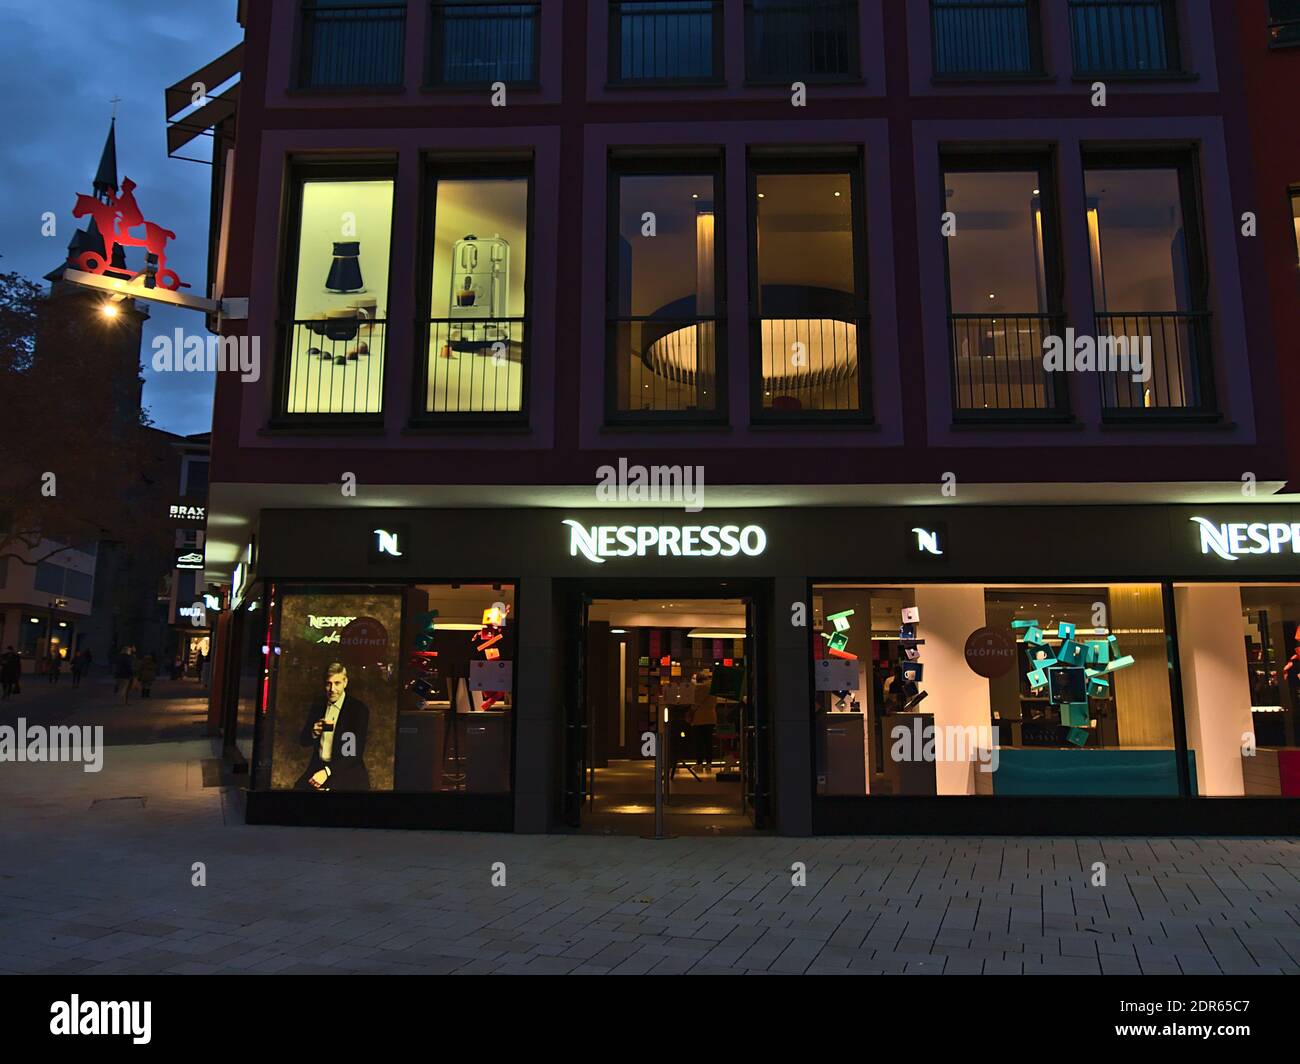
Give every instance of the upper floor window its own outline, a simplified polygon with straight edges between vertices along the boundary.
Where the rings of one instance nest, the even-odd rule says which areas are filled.
[[[1055,182],[1049,159],[1029,157],[975,158],[955,155],[946,161],[944,178],[950,345],[954,414],[958,420],[976,418],[1019,418],[1065,415],[1067,393],[1059,375],[1045,370],[1045,340],[1062,329],[1058,240],[1051,194]]]
[[[1209,343],[1210,339],[1206,266],[1200,236],[1198,201],[1191,161],[1181,158],[1093,157],[1088,160],[1085,180],[1098,352],[1129,353],[1129,369],[1103,374],[1103,408],[1109,416],[1148,416],[1158,411],[1181,414],[1212,414],[1214,404]]]
[[[848,415],[859,419],[869,408],[865,386],[870,378],[864,244],[861,238],[860,168],[856,159],[815,161],[756,159],[751,164],[752,241],[751,310],[751,365],[761,371],[753,376],[753,408],[764,419],[789,417],[826,418]]]
[[[434,0],[430,8],[428,81],[432,84],[453,85],[488,85],[498,82],[510,84],[531,84],[537,80],[540,3],[507,3],[478,0]]]
[[[292,269],[285,279],[280,413],[287,415],[378,415],[382,410],[394,182],[381,165],[307,169],[298,174],[292,188],[290,251],[287,261]]]
[[[527,337],[527,277],[530,187],[527,165],[486,163],[434,170],[430,194],[432,214],[432,259],[430,265],[428,329],[422,407],[416,415],[488,415],[519,414],[524,408]]]
[[[1030,76],[1042,73],[1041,33],[1038,0],[931,0],[931,37],[934,74],[940,77],[978,78]]]
[[[606,373],[607,417],[611,420],[715,420],[726,411],[719,391],[724,379],[719,304],[724,287],[721,256],[715,254],[715,233],[721,232],[719,202],[721,184],[717,159],[678,163],[622,161],[611,169]]]
[[[1271,47],[1280,48],[1300,45],[1300,0],[1269,0],[1269,18],[1268,22],[1270,42]]]
[[[1181,70],[1176,0],[1069,0],[1075,73],[1085,75],[1156,75],[1176,73]]]
[[[745,0],[747,77],[752,81],[787,83],[792,81],[829,80],[856,78],[859,73],[858,44],[858,6],[855,0]]]
[[[611,83],[671,82],[690,83],[719,81],[722,77],[723,7],[721,0],[613,0],[610,4],[609,79]]]
[[[359,0],[310,0],[303,3],[300,47],[299,84],[305,88],[368,88],[400,86],[403,82],[406,3]]]

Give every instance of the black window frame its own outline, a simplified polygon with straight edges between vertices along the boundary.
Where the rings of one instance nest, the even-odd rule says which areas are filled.
[[[397,293],[393,275],[392,248],[395,242],[398,221],[396,187],[398,164],[397,156],[383,155],[356,159],[332,157],[295,156],[288,159],[282,206],[282,228],[279,257],[280,280],[275,335],[275,381],[268,427],[272,429],[301,429],[340,432],[350,430],[368,432],[381,431],[387,414],[388,358],[387,326],[392,317],[385,316],[384,378],[381,382],[381,409],[374,413],[290,413],[286,411],[290,373],[290,345],[296,300],[302,217],[303,186],[309,181],[344,181],[389,180],[394,181],[394,207],[392,213],[387,283],[388,311],[391,315],[393,298]]]
[[[991,146],[940,145],[938,192],[941,217],[948,212],[946,179],[949,173],[1025,171],[1037,174],[1043,230],[1043,278],[1048,310],[1042,317],[1056,335],[1062,335],[1068,313],[1058,179],[1059,162],[1054,144],[1032,149],[1017,145],[1004,151]],[[1067,374],[1060,371],[1048,375],[1055,402],[1042,408],[997,408],[987,411],[960,408],[954,360],[954,318],[948,237],[942,235],[945,297],[945,356],[950,386],[951,417],[954,425],[1006,424],[1067,425],[1076,423]],[[962,317],[982,317],[963,313]]]
[[[758,86],[787,85],[796,80],[809,84],[853,84],[863,81],[860,30],[859,0],[831,0],[827,3],[816,0],[788,0],[792,4],[815,9],[828,7],[832,2],[835,7],[847,9],[849,60],[848,69],[842,73],[818,75],[809,73],[799,74],[793,72],[767,74],[756,72],[752,32],[753,0],[744,0],[743,7],[745,52],[745,84]]]
[[[621,7],[624,0],[608,0],[607,56],[607,88],[662,87],[720,87],[726,85],[725,62],[725,35],[724,0],[710,0],[712,25],[712,74],[706,77],[678,78],[624,78],[621,71]],[[658,0],[669,5],[674,0]]]
[[[537,89],[540,85],[542,6],[539,0],[479,0],[475,3],[449,3],[445,0],[426,0],[428,8],[428,23],[425,36],[424,88],[448,92],[481,90],[495,84],[498,79],[486,80],[447,80],[442,69],[442,30],[445,24],[439,9],[452,8],[470,9],[475,6],[490,7],[531,7],[532,34],[531,73],[530,78],[505,81],[507,87],[519,89]]]
[[[1269,48],[1279,50],[1300,47],[1300,0],[1269,0],[1268,9],[1268,24]]]
[[[747,297],[748,316],[747,327],[751,424],[874,425],[868,241],[865,180],[862,150],[858,148],[850,152],[821,151],[803,153],[750,150],[747,160],[747,262],[749,277]],[[757,185],[759,176],[840,173],[847,171],[850,177],[851,221],[853,228],[854,308],[857,314],[855,340],[858,350],[858,411],[776,411],[763,408],[761,309],[758,246]]]
[[[1071,43],[1071,64],[1074,78],[1081,80],[1101,79],[1110,80],[1185,80],[1194,76],[1185,68],[1186,59],[1182,36],[1181,0],[1066,0],[1066,11]],[[1167,52],[1165,67],[1150,70],[1130,69],[1094,69],[1080,66],[1079,40],[1074,31],[1074,18],[1076,10],[1086,7],[1118,6],[1123,3],[1138,5],[1160,4]]]
[[[425,155],[422,165],[419,252],[420,260],[416,275],[419,288],[416,302],[418,314],[409,424],[411,428],[430,428],[525,427],[529,424],[530,410],[532,347],[533,278],[536,184],[534,158],[512,155],[496,158],[481,155],[465,158],[452,158],[435,155]],[[438,412],[425,409],[429,373],[432,297],[438,185],[441,180],[470,180],[483,178],[522,179],[527,180],[527,212],[524,269],[523,358],[521,366],[521,402],[519,411],[484,411]]]
[[[1106,406],[1103,379],[1098,383],[1102,390],[1102,418],[1105,423],[1150,423],[1157,420],[1181,423],[1219,422],[1223,418],[1218,406],[1217,363],[1215,356],[1211,297],[1212,293],[1198,151],[1195,145],[1154,149],[1126,144],[1083,144],[1080,161],[1086,208],[1087,173],[1091,170],[1132,170],[1173,169],[1177,172],[1188,264],[1188,281],[1191,309],[1186,314],[1202,319],[1205,360],[1196,367],[1202,402],[1198,408],[1145,408],[1136,413]],[[1088,270],[1094,322],[1098,312],[1093,269]],[[1126,316],[1141,317],[1141,311]],[[1115,316],[1124,316],[1124,312],[1115,312]]]
[[[721,146],[701,151],[628,155],[613,153],[607,161],[606,208],[606,283],[604,325],[604,422],[606,426],[643,426],[697,428],[701,426],[726,426],[729,418],[726,239],[725,154]],[[716,406],[713,411],[619,411],[618,405],[617,373],[614,364],[616,331],[620,322],[639,319],[618,315],[619,280],[620,184],[622,177],[655,176],[710,176],[714,185],[714,314],[697,316],[696,321],[713,320],[714,328]]]
[[[403,91],[406,83],[406,39],[409,19],[408,0],[358,0],[352,5],[319,4],[311,0],[301,0],[296,12],[295,53],[292,64],[293,78],[293,92],[309,94],[397,93]],[[318,11],[346,11],[350,8],[400,11],[400,34],[399,60],[393,81],[315,85],[310,76],[315,40],[311,17]]]
[[[937,83],[952,82],[1012,82],[1039,81],[1047,79],[1043,38],[1042,0],[989,0],[988,7],[1002,7],[1023,6],[1026,12],[1027,24],[1028,70],[1022,71],[940,70],[940,64],[937,16],[939,10],[977,10],[976,5],[955,4],[941,0],[929,0],[932,81]]]

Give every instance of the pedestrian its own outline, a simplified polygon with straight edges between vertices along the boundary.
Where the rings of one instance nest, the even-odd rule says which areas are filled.
[[[207,671],[208,657],[201,649],[197,657],[199,680],[202,686],[207,686]]]
[[[21,657],[10,644],[0,656],[0,689],[5,700],[20,692]]]
[[[78,687],[82,677],[84,662],[81,651],[73,654],[70,660],[70,670],[73,686]]]
[[[130,691],[134,681],[134,663],[130,648],[123,647],[119,652],[114,661],[113,669],[114,685],[114,699],[120,692],[123,705],[128,704]]]
[[[157,663],[154,655],[150,652],[139,664],[138,675],[142,697],[148,699],[151,695],[151,689],[157,674]]]
[[[81,653],[82,663],[82,676],[89,677],[92,671],[93,663],[93,654],[89,647],[83,649]]]
[[[50,655],[48,662],[47,671],[48,682],[53,685],[58,683],[62,667],[62,659],[57,650]]]

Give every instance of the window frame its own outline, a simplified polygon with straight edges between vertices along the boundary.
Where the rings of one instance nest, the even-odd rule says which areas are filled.
[[[1118,70],[1084,69],[1079,66],[1078,40],[1074,32],[1073,15],[1075,10],[1085,4],[1096,4],[1100,0],[1066,0],[1065,14],[1071,45],[1071,71],[1075,80],[1089,80],[1093,79],[1150,81],[1191,79],[1196,76],[1186,68],[1186,51],[1182,37],[1184,20],[1180,0],[1150,0],[1160,5],[1166,44],[1166,67],[1156,70]]]
[[[473,7],[473,4],[454,4],[441,0],[426,0],[428,15],[424,45],[423,88],[441,92],[478,91],[491,86],[495,81],[447,81],[442,63],[440,46],[445,38],[442,32],[445,22],[440,10],[450,7]],[[479,0],[480,6],[527,6],[532,8],[533,42],[530,59],[531,78],[503,82],[509,88],[527,90],[540,88],[541,41],[543,16],[541,0]]]
[[[809,84],[855,84],[863,81],[862,67],[861,18],[859,0],[835,0],[835,5],[849,8],[849,68],[845,73],[822,75],[805,74],[796,79]],[[789,85],[791,78],[783,75],[755,73],[752,46],[753,42],[750,30],[753,11],[753,0],[743,0],[742,6],[744,42],[744,76],[746,85],[758,86]],[[813,3],[808,6],[814,8],[818,5]]]
[[[860,147],[848,152],[783,153],[752,151],[747,154],[747,264],[749,280],[747,295],[748,319],[746,323],[751,424],[779,424],[786,423],[829,425],[844,424],[858,426],[874,424],[868,242],[863,155]],[[858,411],[776,411],[763,408],[761,311],[758,245],[757,179],[764,175],[834,174],[848,172],[850,181],[854,281],[853,304],[857,313],[858,379]]]
[[[419,266],[415,273],[418,289],[411,403],[409,422],[411,428],[440,428],[498,426],[525,427],[529,424],[533,327],[533,276],[536,204],[535,158],[515,154],[498,158],[482,155],[465,158],[452,158],[426,155],[422,162],[420,228],[417,250]],[[470,179],[524,179],[527,183],[526,243],[524,257],[524,299],[520,409],[516,411],[484,411],[436,412],[425,409],[428,382],[435,238],[437,221],[437,191],[440,180]]]
[[[972,82],[987,83],[1010,82],[1016,83],[1048,80],[1050,76],[1046,68],[1041,0],[1023,0],[1028,26],[1029,69],[1024,72],[1006,71],[941,71],[939,62],[936,14],[939,9],[939,0],[928,0],[931,65],[931,81],[937,83],[957,83]],[[957,9],[960,5],[948,5],[947,10]]]
[[[727,318],[728,314],[726,252],[725,153],[720,147],[693,153],[624,155],[610,154],[606,166],[606,283],[604,317],[604,423],[607,427],[623,425],[694,428],[729,424],[729,395],[727,344]],[[618,411],[617,373],[613,364],[617,323],[638,319],[618,315],[618,248],[622,177],[642,176],[709,176],[714,184],[714,314],[697,316],[696,321],[713,320],[714,326],[716,408],[709,412],[647,411]]]
[[[1218,405],[1217,361],[1214,350],[1212,292],[1198,151],[1194,144],[1164,149],[1136,147],[1130,144],[1083,145],[1080,157],[1080,171],[1087,210],[1087,179],[1089,170],[1136,170],[1173,169],[1177,173],[1188,265],[1189,315],[1201,317],[1205,322],[1206,364],[1195,367],[1203,402],[1199,408],[1150,408],[1135,414],[1107,407],[1102,391],[1101,411],[1103,423],[1149,424],[1154,421],[1191,422],[1219,422],[1223,417]],[[1092,317],[1098,314],[1095,281],[1090,267],[1088,272]],[[1099,380],[1099,388],[1104,388],[1104,378]]]
[[[606,83],[608,88],[667,87],[697,87],[716,88],[726,86],[725,49],[726,24],[724,0],[707,0],[711,6],[710,14],[712,21],[712,75],[701,78],[624,78],[621,73],[621,7],[624,0],[608,0],[607,32],[606,37],[607,50]]]
[[[268,427],[274,429],[295,428],[337,431],[381,431],[387,410],[388,337],[387,324],[391,321],[392,299],[397,293],[394,285],[392,251],[396,239],[398,219],[396,189],[398,166],[397,157],[384,155],[360,159],[347,159],[305,156],[289,157],[285,170],[285,186],[282,198],[282,228],[279,259],[280,286],[275,327],[275,377]],[[303,188],[308,181],[360,181],[385,180],[394,182],[394,201],[391,220],[390,249],[386,287],[389,299],[385,321],[384,379],[380,383],[381,410],[371,413],[290,413],[286,411],[290,376],[289,337],[293,327],[298,279],[298,262],[302,232]]]
[[[409,27],[409,3],[405,0],[356,0],[354,4],[323,5],[313,0],[302,0],[297,6],[291,81],[293,92],[307,94],[326,94],[401,93],[406,85],[406,39]],[[348,9],[347,6],[401,9],[401,38],[400,61],[393,81],[378,83],[353,83],[345,85],[314,85],[308,76],[314,48],[314,33],[308,33],[309,13],[322,8]]]
[[[1017,146],[1002,152],[993,146],[940,145],[938,191],[941,218],[947,212],[946,179],[949,172],[981,172],[1032,171],[1037,175],[1043,228],[1043,279],[1048,308],[1046,315],[1053,327],[1062,333],[1069,314],[1066,285],[1058,181],[1058,159],[1055,145],[1044,145],[1036,149]],[[1055,398],[1054,405],[1040,409],[997,409],[987,414],[959,408],[957,382],[954,374],[952,281],[948,238],[941,235],[944,269],[945,313],[945,351],[953,425],[986,424],[1075,424],[1075,417],[1067,374],[1060,372],[1049,375]]]

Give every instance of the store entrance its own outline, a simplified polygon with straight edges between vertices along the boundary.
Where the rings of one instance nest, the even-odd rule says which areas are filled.
[[[654,833],[656,801],[655,742],[660,746],[660,771],[665,833],[674,835],[747,833],[755,830],[755,730],[753,689],[754,649],[751,602],[746,598],[611,598],[583,596],[575,719],[571,721],[570,778],[577,793],[569,822],[585,831],[646,835]]]

